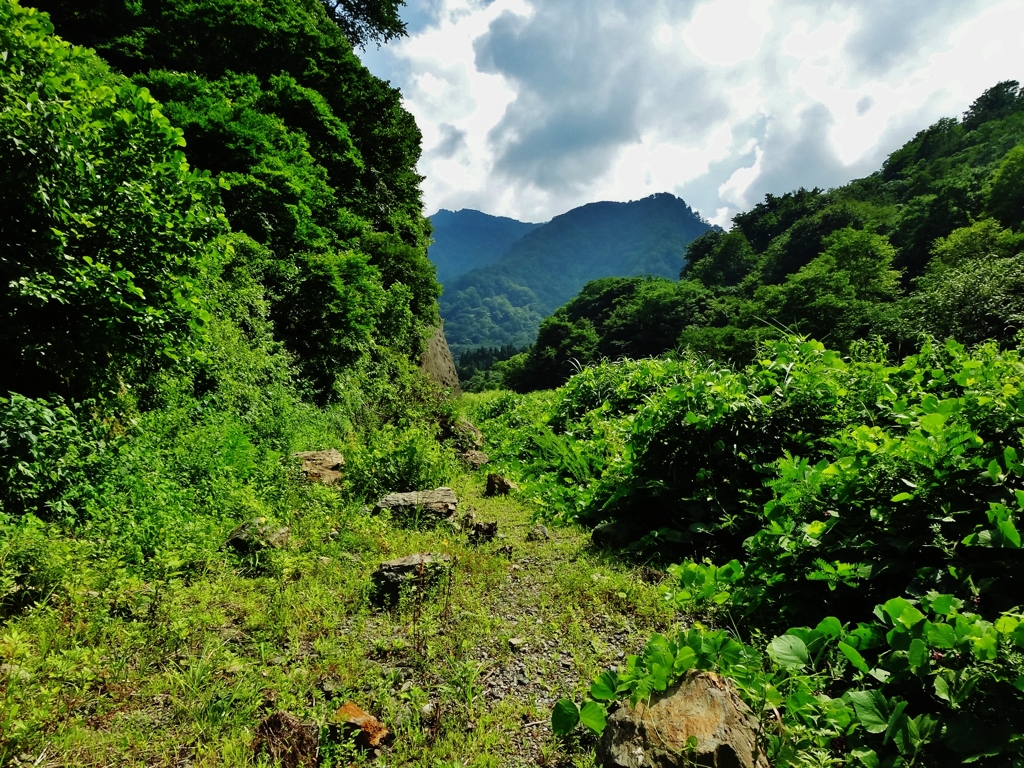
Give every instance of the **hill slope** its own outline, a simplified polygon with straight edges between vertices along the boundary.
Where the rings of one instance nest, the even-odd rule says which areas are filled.
[[[628,203],[602,202],[589,204],[562,214],[518,240],[503,258],[490,266],[469,272],[446,286],[441,306],[450,345],[455,353],[483,345],[526,344],[533,341],[541,320],[578,292],[590,280],[603,277],[648,274],[675,278],[682,266],[686,246],[711,227],[682,200],[666,192]]]
[[[453,211],[443,209],[430,217],[433,230],[433,242],[430,246],[428,255],[437,267],[437,277],[442,283],[453,280],[470,271],[488,266],[499,260],[515,242],[543,224],[523,222],[511,218],[494,216],[472,209]]]

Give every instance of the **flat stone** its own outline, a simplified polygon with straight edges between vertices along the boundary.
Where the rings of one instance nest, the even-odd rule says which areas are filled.
[[[346,464],[343,455],[334,448],[322,451],[311,451],[294,453],[293,456],[299,458],[302,464],[301,470],[306,480],[313,482],[318,482],[328,485],[333,485],[341,479],[341,471]]]
[[[694,765],[712,768],[768,768],[768,762],[757,748],[758,723],[749,709],[736,693],[729,681],[711,672],[690,670],[683,679],[663,693],[654,693],[648,702],[640,701],[634,709],[626,702],[610,716],[597,748],[596,763],[603,768],[681,768]],[[696,743],[696,747],[686,746],[690,740]]]
[[[403,585],[408,585],[409,590],[435,585],[448,570],[452,559],[448,554],[417,553],[382,563],[371,577],[374,586],[373,601],[380,605],[393,603],[398,599]]]
[[[397,519],[425,518],[435,522],[448,519],[457,514],[458,500],[451,488],[441,487],[436,489],[389,494],[378,501],[373,510],[376,514],[387,510]]]

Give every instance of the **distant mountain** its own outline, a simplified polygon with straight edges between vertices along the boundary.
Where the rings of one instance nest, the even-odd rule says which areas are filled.
[[[447,282],[440,304],[447,338],[454,354],[481,346],[526,345],[533,343],[541,320],[578,293],[588,281],[603,277],[645,275],[678,278],[687,245],[711,227],[681,199],[665,192],[635,202],[596,202],[572,210],[535,229],[513,243],[499,260]]]
[[[497,261],[508,251],[510,246],[531,231],[543,225],[518,221],[510,218],[493,216],[471,209],[452,211],[442,209],[430,218],[434,241],[429,248],[428,256],[436,264],[438,281],[444,284],[472,270],[485,267]]]

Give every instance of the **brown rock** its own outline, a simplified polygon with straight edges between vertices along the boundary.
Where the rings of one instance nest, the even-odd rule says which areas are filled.
[[[487,477],[487,483],[484,495],[490,497],[507,495],[514,490],[518,490],[518,486],[514,483],[500,475],[493,473],[489,473]]]
[[[376,749],[383,746],[391,740],[391,731],[375,717],[366,712],[353,702],[348,701],[334,715],[335,722],[341,727],[343,737],[347,739],[353,739],[357,747],[364,750]]]
[[[388,509],[396,519],[427,518],[436,522],[450,518],[457,513],[458,499],[450,488],[443,487],[433,490],[429,490],[390,494],[378,501],[374,508],[375,514]]]
[[[319,734],[316,726],[303,724],[299,719],[283,711],[277,711],[265,718],[257,727],[251,747],[257,761],[262,754],[269,756],[271,762],[284,768],[312,768],[319,762]]]
[[[489,462],[489,457],[487,454],[477,450],[471,450],[464,453],[461,457],[463,462],[471,469],[475,471],[485,464]]]
[[[443,388],[452,390],[452,394],[457,395],[461,394],[458,376],[452,355],[448,346],[442,325],[438,325],[428,342],[420,360],[420,370],[432,380]]]
[[[341,453],[335,449],[330,450],[299,452],[292,455],[302,461],[301,471],[306,479],[312,482],[319,482],[329,486],[336,483],[341,479],[341,471],[345,465],[345,460]]]
[[[228,536],[222,548],[230,547],[240,554],[246,555],[270,548],[280,548],[286,545],[290,536],[290,529],[286,527],[277,527],[270,525],[265,517],[258,517],[236,527]]]
[[[380,567],[370,576],[374,586],[373,599],[378,604],[387,604],[396,601],[404,584],[413,589],[435,585],[442,575],[447,572],[451,561],[451,556],[444,554],[418,553],[382,563]]]
[[[663,693],[654,693],[649,703],[639,702],[635,709],[625,704],[610,716],[597,749],[597,764],[605,768],[682,768],[686,766],[706,766],[710,768],[768,768],[768,763],[757,747],[758,722],[727,680],[713,673],[690,670],[682,680]],[[697,744],[688,748],[687,742],[692,739]]]

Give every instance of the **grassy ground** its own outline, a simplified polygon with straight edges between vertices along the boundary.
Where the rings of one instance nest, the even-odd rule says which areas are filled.
[[[0,628],[0,741],[20,739],[11,766],[252,765],[254,729],[268,713],[282,709],[320,728],[322,765],[430,766],[592,765],[591,744],[556,740],[549,728],[550,705],[562,695],[580,694],[592,675],[637,649],[653,631],[666,629],[676,617],[658,597],[656,571],[625,565],[593,549],[583,530],[552,528],[550,540],[527,541],[532,511],[517,498],[483,499],[484,474],[472,474],[455,482],[461,513],[474,506],[478,521],[498,521],[500,538],[477,546],[449,526],[411,528],[340,503],[332,490],[315,486],[294,487],[291,542],[259,562],[244,561],[232,555],[151,583],[129,578],[97,589],[86,580],[62,598],[56,596]],[[421,599],[408,598],[387,611],[370,605],[370,575],[381,561],[416,552],[443,552],[455,557],[452,578]],[[376,756],[359,753],[329,728],[333,713],[349,699],[374,714],[394,731],[395,741]]]

